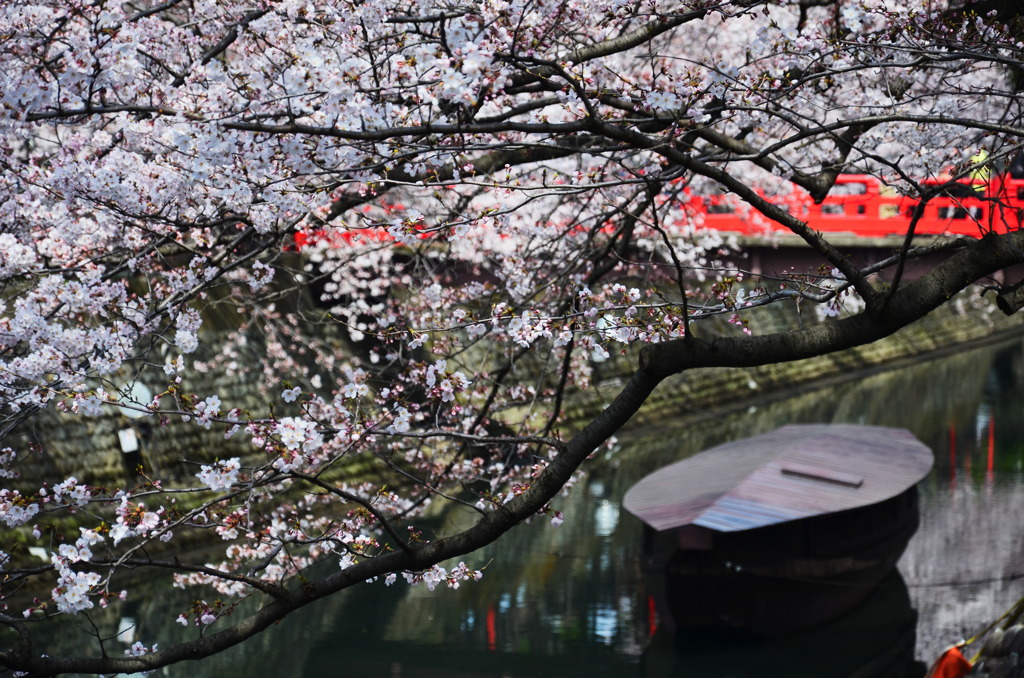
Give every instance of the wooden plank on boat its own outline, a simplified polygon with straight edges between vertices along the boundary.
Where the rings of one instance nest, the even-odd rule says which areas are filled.
[[[625,509],[659,531],[693,524],[719,531],[740,531],[874,504],[891,498],[915,485],[930,471],[934,459],[931,450],[904,429],[851,425],[793,425],[756,437],[726,443],[661,469],[641,480],[628,491],[623,502]]]

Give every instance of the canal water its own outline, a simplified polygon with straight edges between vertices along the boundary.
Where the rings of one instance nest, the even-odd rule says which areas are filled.
[[[386,676],[390,678],[572,676],[662,677],[691,676],[731,678],[923,675],[923,662],[930,663],[945,646],[978,632],[1024,595],[1024,542],[1020,541],[1024,511],[1024,416],[1024,345],[1017,343],[960,352],[934,361],[866,375],[722,414],[702,412],[684,403],[657,423],[623,431],[615,448],[588,463],[586,478],[556,504],[566,519],[557,529],[544,520],[518,528],[495,544],[465,560],[486,573],[483,579],[454,591],[366,584],[301,612],[244,646],[213,658],[156,672],[168,676]],[[908,428],[935,451],[937,466],[921,487],[922,525],[899,565],[899,573],[851,616],[805,636],[770,642],[667,633],[653,609],[639,561],[640,523],[619,508],[624,491],[644,474],[713,445],[795,423],[845,422]],[[172,621],[194,596],[181,591],[181,598],[161,593],[131,606],[120,623],[141,641],[187,632]],[[455,530],[472,516],[452,510],[433,516],[439,525]]]

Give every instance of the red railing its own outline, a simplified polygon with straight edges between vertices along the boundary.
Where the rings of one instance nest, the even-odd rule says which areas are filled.
[[[829,196],[821,204],[815,204],[806,191],[796,188],[789,195],[766,197],[816,230],[825,233],[848,233],[867,238],[905,235],[919,201],[889,193],[878,179],[869,175],[841,175]],[[1003,233],[1020,228],[1024,219],[1024,179],[1014,179],[1006,175],[997,175],[987,182],[960,182],[950,191],[927,202],[915,229],[917,235],[961,235],[979,237],[989,232]],[[687,209],[707,228],[754,237],[789,232],[784,226],[766,218],[728,194],[713,196],[691,196]]]
[[[805,190],[795,187],[790,194],[779,196],[761,195],[818,231],[831,234],[844,233],[866,238],[880,238],[905,235],[919,201],[893,194],[875,177],[868,175],[841,175],[827,199],[816,205]],[[918,235],[958,235],[980,237],[989,232],[1004,233],[1024,226],[1024,179],[1012,178],[1008,175],[995,175],[987,182],[966,180],[927,202],[915,229]],[[791,233],[784,226],[765,217],[732,195],[694,195],[687,190],[680,206],[687,216],[676,223],[756,238]],[[388,242],[394,239],[383,226],[349,230],[301,231],[294,236],[297,249],[324,242],[335,248],[359,242]],[[387,206],[389,212],[402,212],[401,206]],[[429,238],[430,234],[426,232],[420,237]]]

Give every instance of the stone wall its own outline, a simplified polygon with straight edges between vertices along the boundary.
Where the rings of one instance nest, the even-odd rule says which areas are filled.
[[[61,413],[52,408],[35,417],[21,433],[31,444],[31,463],[18,468],[23,480],[30,484],[74,475],[83,483],[105,485],[123,485],[126,480],[137,478],[136,468],[141,461],[144,471],[154,477],[184,479],[199,470],[183,463],[181,459],[207,460],[253,453],[252,445],[241,437],[230,440],[224,440],[224,427],[212,427],[209,431],[192,422],[184,422],[178,417],[166,417],[162,426],[161,418],[155,415],[130,420],[119,408],[105,405],[103,416],[89,417]],[[231,393],[231,402],[258,411],[265,409],[263,399],[243,375],[229,375],[223,368],[205,373],[201,378],[182,385],[183,391],[207,394],[218,393],[227,402],[226,394]],[[132,429],[141,445],[139,451],[133,454],[122,453],[119,431]],[[166,385],[148,384],[153,389]]]
[[[225,441],[223,425],[207,429],[171,416],[162,428],[158,416],[132,420],[111,406],[102,417],[86,418],[48,410],[24,427],[22,449],[33,450],[19,470],[27,488],[37,489],[42,482],[74,475],[82,482],[95,485],[123,485],[126,479],[138,479],[135,469],[141,460],[144,470],[166,482],[192,485],[197,468],[196,463],[238,455],[252,464],[262,461],[245,434]],[[1017,331],[1024,327],[1024,315],[1006,317],[982,298],[965,294],[913,325],[884,340],[869,345],[793,363],[775,364],[753,369],[712,368],[695,370],[667,381],[654,394],[637,418],[656,420],[667,409],[692,408],[697,411],[729,404],[740,406],[743,402],[794,387],[854,372]],[[242,407],[259,414],[268,412],[270,399],[258,389],[259,377],[248,375],[231,362],[211,357],[207,361],[209,369],[199,375],[193,374],[180,386],[184,393],[219,394],[226,407]],[[637,360],[635,350],[595,366],[597,387],[571,395],[567,409],[570,422],[565,431],[583,423],[616,394]],[[761,334],[820,321],[794,304],[783,303],[749,312],[750,327]],[[117,432],[129,428],[134,429],[141,443],[141,457],[123,454]],[[373,473],[374,461],[364,455],[343,468],[351,476]],[[724,333],[741,331],[725,322],[702,324],[699,331]],[[289,414],[274,393],[274,412],[281,416]]]
[[[994,302],[969,290],[924,318],[889,337],[871,344],[791,363],[778,363],[756,368],[712,368],[696,369],[669,379],[658,388],[635,419],[656,421],[665,411],[691,407],[697,411],[728,405],[741,407],[752,398],[764,398],[796,387],[829,379],[841,379],[852,373],[957,348],[969,343],[992,340],[1024,331],[1024,313],[1007,317],[996,308]],[[600,364],[597,369],[603,377],[596,388],[573,396],[567,410],[571,421],[582,422],[616,395],[637,361],[636,350],[618,358],[614,364]],[[822,321],[811,313],[804,312],[795,304],[781,303],[746,313],[751,330],[758,334],[781,332]],[[736,326],[722,322],[698,328],[706,336],[713,331],[722,334],[741,332]]]
[[[238,456],[248,465],[266,462],[265,453],[255,448],[244,431],[225,439],[226,425],[218,424],[207,430],[193,421],[183,421],[180,416],[149,415],[130,419],[121,408],[106,405],[101,416],[89,417],[63,413],[52,407],[34,417],[19,431],[20,439],[9,444],[20,451],[29,450],[28,457],[19,465],[20,484],[35,492],[43,483],[74,476],[84,484],[116,487],[146,481],[137,471],[140,464],[146,476],[158,479],[167,486],[195,486],[200,464]],[[272,411],[278,416],[298,415],[298,407],[282,403],[279,392],[268,394],[261,391],[262,375],[259,371],[251,373],[239,366],[244,358],[229,360],[219,356],[204,356],[202,369],[188,372],[184,380],[177,388],[180,394],[200,400],[215,393],[222,399],[223,409],[238,408],[259,418]],[[337,465],[353,478],[373,470],[373,460],[364,458]],[[138,452],[125,454],[122,450],[119,432],[131,429],[140,445]],[[161,371],[151,376],[164,377],[165,381],[147,382],[146,386],[155,393],[167,388],[168,382]],[[166,406],[173,406],[173,396],[165,395],[161,401]],[[251,341],[248,350],[262,350]]]

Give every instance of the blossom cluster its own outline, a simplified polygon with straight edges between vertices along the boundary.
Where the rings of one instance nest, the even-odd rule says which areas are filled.
[[[439,565],[435,565],[428,569],[421,572],[402,572],[401,575],[408,584],[413,585],[424,583],[429,590],[433,591],[439,584],[443,583],[453,589],[458,589],[463,581],[478,581],[484,576],[480,570],[471,570],[464,562],[460,562],[450,571]],[[397,581],[398,574],[392,573],[385,578],[385,584],[389,586]]]
[[[218,461],[211,465],[203,465],[200,471],[196,476],[203,485],[214,491],[230,490],[239,479],[240,461],[237,457],[226,460]]]
[[[125,493],[121,497],[118,505],[115,510],[116,520],[109,530],[109,535],[114,545],[127,538],[134,537],[143,537],[160,529],[164,525],[163,508],[153,511],[147,510],[144,504],[131,502],[129,493]],[[168,533],[164,532],[162,536],[166,537]]]

